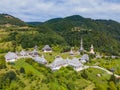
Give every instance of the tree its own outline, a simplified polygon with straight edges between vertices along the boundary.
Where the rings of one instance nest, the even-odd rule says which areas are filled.
[[[33,72],[32,71],[28,71],[27,74],[28,78],[29,77],[33,76]]]
[[[75,85],[72,81],[68,83],[67,86],[68,90],[75,90]]]
[[[25,70],[22,66],[20,69],[20,73],[25,73]]]
[[[4,56],[2,56],[4,55],[0,56],[0,69],[2,69],[6,68],[6,64]]]
[[[94,90],[106,90],[103,85],[99,84],[96,84]]]
[[[5,80],[7,77],[10,81],[16,79],[16,75],[14,71],[10,71],[5,74]]]
[[[114,82],[112,81],[110,81],[109,84],[109,89],[112,90],[117,90],[117,89]]]
[[[116,78],[114,74],[114,72],[111,76],[109,81],[114,81],[112,82],[116,83]]]
[[[88,77],[86,69],[85,71],[84,69],[81,75],[83,78],[87,79]]]
[[[13,51],[15,52],[16,51],[17,43],[14,39],[12,42]]]

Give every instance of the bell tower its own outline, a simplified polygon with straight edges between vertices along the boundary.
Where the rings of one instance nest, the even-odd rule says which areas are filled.
[[[83,39],[81,37],[80,49],[79,51],[82,52],[80,51],[84,51],[83,44]]]
[[[93,43],[92,45],[91,43],[90,52],[91,54],[95,54],[94,49]]]

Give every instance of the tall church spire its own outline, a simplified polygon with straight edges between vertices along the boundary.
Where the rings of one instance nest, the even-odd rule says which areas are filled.
[[[83,39],[81,38],[80,48],[80,52],[84,50],[83,45]]]

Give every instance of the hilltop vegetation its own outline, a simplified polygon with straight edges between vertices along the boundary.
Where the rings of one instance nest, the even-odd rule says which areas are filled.
[[[7,14],[0,14],[0,25],[4,25],[8,26],[12,25],[21,26],[26,26],[27,24],[19,19]]]
[[[83,39],[83,43],[84,47],[88,52],[91,45],[92,44],[94,45],[96,53],[97,52],[99,52],[104,53],[108,55],[120,55],[120,31],[120,23],[110,20],[94,20],[89,18],[85,18],[78,15],[71,16],[63,18],[58,18],[52,19],[42,23],[43,22],[31,22],[27,24],[24,22],[12,16],[5,14],[1,14],[0,17],[1,21],[0,32],[1,37],[0,38],[0,46],[5,45],[4,48],[0,48],[0,52],[4,52],[11,51],[20,50],[23,48],[25,49],[35,47],[33,46],[38,45],[40,49],[41,49],[43,45],[48,44],[54,48],[58,47],[58,50],[60,47],[62,51],[71,49],[68,47],[75,47],[79,48],[80,46],[80,42],[81,36]],[[10,47],[8,50],[8,46],[13,48],[10,49]]]
[[[71,46],[78,46],[79,48],[81,36],[83,38],[84,44],[84,48],[87,50],[89,50],[90,45],[93,44],[95,46],[95,50],[101,52],[114,54],[118,54],[120,51],[120,23],[110,20],[95,20],[88,18],[84,18],[78,15],[73,15],[75,16],[72,16],[64,18],[58,18],[49,20],[43,23],[43,25],[48,27],[52,29],[52,30],[56,32],[65,38],[66,42]]]
[[[0,89],[3,90],[91,90],[119,90],[120,88],[120,79],[116,79],[114,75],[110,75],[103,71],[99,69],[95,69],[91,68],[78,72],[76,72],[73,68],[69,66],[67,67],[63,67],[59,70],[54,72],[44,65],[40,64],[29,58],[23,58],[13,63],[6,63],[5,60],[4,56],[6,52],[13,51],[20,51],[23,49],[31,49],[36,45],[37,45],[39,50],[41,50],[43,46],[43,45],[48,44],[52,47],[55,52],[49,54],[49,53],[44,54],[45,58],[47,59],[49,63],[53,62],[55,56],[60,55],[64,58],[70,57],[68,53],[59,53],[61,52],[70,50],[70,47],[75,47],[76,52],[79,49],[81,36],[83,39],[84,48],[89,51],[89,48],[92,43],[95,47],[95,51],[109,55],[120,55],[120,23],[110,20],[95,20],[88,18],[84,18],[78,15],[76,15],[64,18],[58,18],[52,19],[42,23],[35,22],[27,23],[27,24],[19,19],[7,14],[0,14]],[[97,65],[105,68],[109,70],[110,68],[114,68],[115,72],[113,73],[120,75],[120,60],[116,59],[112,60],[108,58],[108,60],[104,59],[94,60],[92,60],[90,56],[90,62],[85,64],[88,65]],[[42,55],[44,53],[38,52]],[[75,57],[81,57],[79,56],[81,55],[77,56]]]
[[[26,23],[32,26],[34,26],[42,24],[42,22],[28,22]]]
[[[3,46],[1,47],[0,47],[0,51],[1,53],[5,52],[18,50],[18,51],[22,49],[23,48],[25,49],[34,47],[36,45],[40,46],[42,49],[42,46],[48,44],[52,46],[59,45],[64,45],[66,46],[67,44],[63,37],[59,35],[55,32],[49,28],[48,28],[45,26],[35,27],[27,25],[26,23],[12,16],[8,15],[7,16],[6,18],[6,14],[2,14],[0,17],[1,21],[0,30],[0,46]]]

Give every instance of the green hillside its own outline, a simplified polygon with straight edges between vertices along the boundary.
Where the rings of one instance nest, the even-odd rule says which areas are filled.
[[[27,24],[21,20],[17,18],[7,14],[0,14],[0,25],[4,25],[8,26],[12,25],[21,26],[26,26]]]
[[[63,67],[59,70],[52,72],[49,68],[44,65],[40,64],[29,58],[23,58],[25,59],[20,59],[17,61],[13,63],[3,63],[6,61],[3,59],[1,59],[0,64],[0,89],[3,90],[100,90],[119,90],[120,88],[120,80],[116,78],[112,75],[110,75],[104,71],[96,68],[90,68],[78,72],[74,70],[73,69],[71,66]],[[98,59],[100,60],[92,60],[90,64],[93,65],[99,61],[99,65],[102,67],[106,67],[109,71],[109,68],[113,65],[116,70],[115,73],[120,74],[118,65],[120,60],[118,59],[110,60],[112,61],[108,63],[108,60],[102,59]],[[107,62],[108,64],[105,63]],[[100,76],[97,75],[99,74]]]
[[[104,53],[108,52],[114,54],[116,54],[120,52],[120,23],[116,22],[117,21],[107,20],[95,20],[88,18],[84,18],[78,15],[73,15],[75,16],[71,16],[64,18],[58,18],[49,20],[43,23],[44,26],[51,28],[51,29],[59,34],[64,37],[67,43],[71,46],[79,46],[80,44],[80,40],[82,36],[84,43],[84,48],[87,50],[89,50],[90,45],[93,44],[95,47],[96,51],[104,52]]]
[[[80,40],[82,36],[84,47],[88,52],[91,45],[92,44],[94,45],[95,49],[95,51],[107,54],[108,55],[112,54],[113,55],[120,55],[120,23],[117,22],[112,20],[94,20],[89,18],[85,18],[78,15],[75,15],[63,18],[55,18],[42,23],[36,22],[31,22],[27,24],[19,19],[16,18],[10,15],[4,14],[0,14],[0,38],[0,46],[3,46],[4,44],[4,48],[0,48],[0,52],[5,52],[10,51],[21,50],[22,48],[26,48],[24,49],[35,47],[33,46],[38,45],[40,49],[45,45],[48,44],[54,48],[58,47],[57,48],[56,50],[64,49],[67,50],[69,49],[68,46],[80,48]]]
[[[34,26],[42,24],[42,22],[25,22],[28,24]]]
[[[95,48],[95,52],[96,51],[103,53],[115,55],[118,55],[120,51],[120,35],[119,30],[120,28],[119,23],[109,20],[110,21],[102,20],[97,20],[87,19],[77,15],[74,16],[63,18],[58,18],[47,21],[39,25],[37,24],[32,25],[34,26],[28,25],[24,26],[18,25],[13,24],[14,20],[13,22],[9,22],[9,24],[1,24],[0,27],[0,90],[115,90],[120,89],[120,81],[119,79],[114,77],[114,75],[110,75],[104,71],[100,69],[94,68],[89,68],[78,72],[74,70],[71,66],[63,67],[59,70],[54,72],[49,68],[44,65],[40,64],[29,58],[23,58],[13,63],[6,63],[4,57],[5,53],[9,52],[10,51],[19,51],[23,49],[32,50],[35,45],[37,45],[39,50],[40,55],[44,54],[45,58],[47,59],[49,64],[53,61],[55,57],[59,55],[63,57],[64,58],[70,57],[74,57],[76,56],[70,56],[69,53],[61,53],[59,52],[69,48],[69,46],[73,47],[77,47],[77,51],[80,45],[80,40],[82,36],[84,43],[84,48],[89,51],[90,44],[94,44]],[[103,59],[95,59],[97,60],[90,59],[90,62],[85,64],[86,65],[92,66],[97,65],[106,69],[109,70],[112,68],[116,69],[114,73],[120,75],[120,69],[119,67],[120,63],[120,59],[113,59],[109,58],[107,59],[101,58]],[[47,44],[48,44],[53,47],[54,52],[50,53],[44,53],[40,51],[42,47]],[[78,56],[75,57],[81,57],[78,55]]]
[[[25,49],[29,48],[33,48],[36,45],[40,46],[41,49],[44,45],[48,44],[52,46],[59,45],[67,45],[67,44],[63,37],[59,35],[55,32],[49,28],[45,26],[41,26],[37,27],[35,25],[35,27],[30,25],[30,26],[25,23],[22,21],[16,18],[15,18],[12,16],[6,14],[1,14],[0,17],[1,15],[0,19],[1,23],[0,28],[0,53],[2,53],[10,51],[15,51],[15,50],[19,51],[24,48]],[[22,26],[22,25],[26,25],[27,26]],[[5,16],[7,15],[7,17]]]

